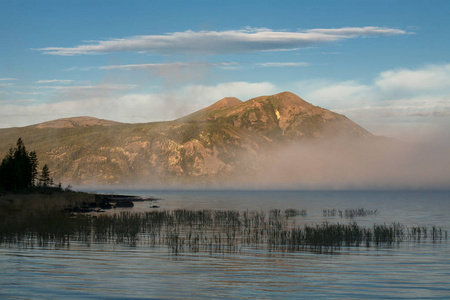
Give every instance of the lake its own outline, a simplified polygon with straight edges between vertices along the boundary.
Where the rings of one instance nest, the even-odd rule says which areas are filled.
[[[425,238],[420,241],[405,241],[398,244],[342,247],[330,253],[319,253],[312,251],[287,251],[279,248],[249,247],[244,245],[236,251],[183,251],[175,255],[164,245],[157,244],[95,243],[71,242],[69,247],[0,245],[0,299],[70,298],[121,299],[125,298],[140,299],[300,299],[322,298],[327,299],[431,299],[450,299],[450,245],[447,239],[434,241]],[[396,222],[409,226],[438,226],[450,231],[450,192],[445,191],[147,191],[102,191],[159,198],[156,202],[136,202],[134,207],[120,210],[131,212],[184,209],[191,210],[213,210],[262,211],[293,209],[306,210],[306,215],[296,217],[295,226],[320,224],[324,222],[347,224],[351,222],[370,227],[374,224],[390,224]],[[362,209],[371,214],[346,219],[345,210]],[[117,209],[104,214],[118,213]],[[160,208],[150,208],[156,204]]]

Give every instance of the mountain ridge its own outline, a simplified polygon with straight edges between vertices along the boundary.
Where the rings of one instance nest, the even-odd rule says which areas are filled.
[[[32,126],[0,130],[0,137],[3,142],[0,147],[0,155],[4,156],[12,144],[21,136],[28,149],[37,151],[42,164],[48,164],[55,180],[72,184],[139,184],[178,182],[217,182],[231,178],[237,174],[251,174],[259,171],[258,163],[262,160],[271,159],[265,153],[267,149],[278,148],[290,143],[294,143],[345,136],[358,139],[371,139],[373,135],[344,116],[310,104],[295,94],[288,92],[253,98],[244,102],[234,97],[224,98],[205,108],[173,121],[136,124],[122,123],[88,117],[67,118],[46,122]]]
[[[94,126],[111,126],[121,124],[120,122],[113,121],[109,120],[94,118],[96,117],[82,116],[77,117],[63,118],[44,122],[34,125],[37,128],[67,128],[81,126],[81,127]]]

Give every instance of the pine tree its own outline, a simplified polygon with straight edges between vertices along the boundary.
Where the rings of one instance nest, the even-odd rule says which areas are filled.
[[[13,155],[14,157],[14,150],[10,147],[9,153],[3,158],[2,163],[0,166],[0,186],[6,190],[11,191],[15,189],[15,185],[14,170],[15,169]]]
[[[19,138],[16,144],[16,148],[10,148],[9,153],[4,157],[0,166],[0,187],[8,191],[18,191],[33,187],[34,187],[37,175],[37,170],[38,160],[35,152],[28,153],[22,139]]]
[[[51,177],[50,176],[50,172],[48,167],[47,164],[45,164],[42,169],[40,179],[40,185],[43,187],[50,187],[53,183],[53,181]]]
[[[38,173],[37,167],[39,163],[38,160],[37,156],[35,151],[31,151],[33,152],[30,152],[29,156],[31,164],[31,185],[33,186],[37,185],[36,184]]]

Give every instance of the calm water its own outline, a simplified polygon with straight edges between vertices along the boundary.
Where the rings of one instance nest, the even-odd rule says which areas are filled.
[[[0,246],[0,298],[24,299],[49,298],[94,298],[98,299],[127,298],[180,299],[194,298],[199,299],[245,298],[252,299],[312,298],[341,299],[400,298],[411,299],[450,298],[450,241],[428,242],[406,242],[394,247],[362,247],[344,248],[332,254],[319,254],[308,252],[280,252],[249,248],[244,248],[237,253],[182,253],[178,255],[171,254],[165,246],[139,246],[133,247],[122,245],[72,243],[69,249],[8,247]],[[450,192],[299,192],[185,191],[135,191],[131,194],[158,197],[159,210],[183,208],[189,209],[262,210],[295,208],[307,210],[308,216],[300,218],[300,223],[312,224],[324,221],[346,223],[351,221],[337,216],[324,218],[323,209],[340,210],[361,208],[378,211],[376,215],[356,218],[358,225],[370,226],[374,224],[398,222],[408,226],[425,226],[438,225],[450,231]],[[130,211],[148,211],[153,203],[139,202]],[[126,191],[115,191],[118,195]]]

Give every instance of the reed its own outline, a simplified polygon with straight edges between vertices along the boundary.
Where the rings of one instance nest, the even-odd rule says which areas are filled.
[[[124,244],[132,246],[166,246],[169,252],[176,255],[185,252],[234,253],[248,247],[278,251],[311,251],[319,253],[331,253],[343,247],[389,247],[404,242],[422,242],[426,241],[439,242],[447,239],[447,231],[437,226],[426,227],[422,226],[408,227],[399,223],[385,224],[375,224],[371,227],[359,226],[354,220],[346,224],[325,222],[318,224],[296,226],[295,221],[306,215],[306,211],[290,209],[282,211],[277,208],[269,211],[201,210],[191,210],[180,209],[170,211],[158,210],[140,213],[122,212],[114,214],[82,214],[71,216],[55,210],[50,213],[40,212],[26,215],[26,217],[11,216],[0,220],[0,244],[55,247],[68,247],[73,243],[95,243]],[[359,215],[366,210],[356,210]]]
[[[355,209],[338,210],[334,209],[324,209],[323,212],[323,216],[326,217],[335,217],[339,216],[341,218],[352,219],[357,217],[361,217],[374,216],[378,214],[378,210],[370,210],[362,208],[359,208]]]

